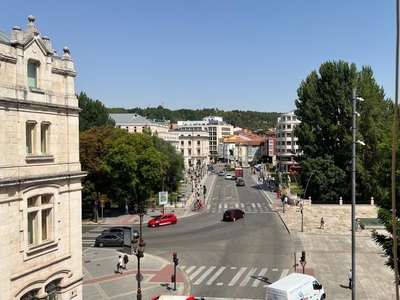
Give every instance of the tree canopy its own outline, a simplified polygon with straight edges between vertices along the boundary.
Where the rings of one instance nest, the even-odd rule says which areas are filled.
[[[360,117],[357,120],[357,140],[362,140],[366,143],[364,147],[357,147],[356,163],[357,167],[357,201],[367,201],[373,196],[377,197],[376,193],[378,186],[376,179],[378,175],[377,167],[382,164],[382,157],[377,156],[379,145],[390,132],[391,109],[383,89],[376,84],[371,67],[363,66],[359,72],[354,64],[349,64],[343,61],[333,61],[321,64],[318,72],[314,70],[302,81],[298,90],[298,97],[295,101],[296,107],[295,114],[302,121],[296,128],[297,142],[304,154],[302,164],[314,165],[317,171],[323,166],[324,178],[324,182],[337,183],[330,186],[330,191],[325,191],[324,196],[320,192],[321,183],[311,179],[308,189],[310,194],[314,195],[316,200],[339,200],[332,197],[341,196],[345,202],[351,200],[352,120],[352,90],[356,89],[358,97],[362,97],[365,101],[357,103],[357,112]],[[300,179],[304,185],[308,179],[304,174]],[[338,175],[341,181],[338,183]]]
[[[115,121],[109,117],[108,109],[98,100],[92,100],[91,98],[87,97],[86,93],[82,92],[78,95],[77,95],[79,107],[81,110],[79,117],[79,131],[81,132],[89,129],[95,126],[99,126],[115,127]]]

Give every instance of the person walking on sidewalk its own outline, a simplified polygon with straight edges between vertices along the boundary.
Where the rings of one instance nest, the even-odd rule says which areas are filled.
[[[123,267],[126,271],[127,269],[127,265],[129,261],[129,258],[126,253],[123,258],[123,263],[124,263]]]
[[[352,269],[350,269],[348,273],[349,287],[349,289],[352,289]]]
[[[121,274],[122,274],[123,260],[120,254],[117,265],[117,272]]]
[[[324,225],[325,223],[323,217],[322,217],[320,221],[320,229],[324,229]]]
[[[125,206],[125,215],[128,215],[129,213],[129,208],[127,204]]]

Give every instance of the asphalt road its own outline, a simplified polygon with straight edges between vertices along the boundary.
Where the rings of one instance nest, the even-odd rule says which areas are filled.
[[[206,212],[192,217],[179,220],[178,225],[144,230],[146,242],[152,247],[147,249],[153,254],[172,258],[172,253],[177,252],[180,260],[178,265],[187,273],[191,283],[191,293],[199,296],[229,298],[233,296],[240,298],[265,299],[265,283],[271,283],[286,275],[292,267],[293,261],[293,251],[291,238],[278,215],[267,202],[257,186],[248,175],[245,179],[246,186],[237,188],[234,181],[225,180],[223,176],[219,176],[211,192],[211,199]],[[230,222],[221,221],[224,209],[237,207],[246,212],[245,218]]]
[[[222,176],[218,177],[213,188],[209,191],[211,195],[206,211],[191,217],[180,219],[177,225],[154,228],[143,227],[143,236],[147,244],[146,253],[160,256],[172,260],[172,252],[178,252],[179,266],[186,273],[191,285],[191,294],[207,297],[230,298],[265,299],[266,285],[271,283],[288,274],[293,267],[293,243],[279,216],[265,198],[250,176],[249,170],[245,170],[245,186],[236,187],[235,181],[227,180]],[[105,227],[87,226],[83,226],[84,247],[92,246],[95,238]],[[246,214],[244,219],[240,219],[233,222],[222,222],[222,215],[226,208],[241,208]]]

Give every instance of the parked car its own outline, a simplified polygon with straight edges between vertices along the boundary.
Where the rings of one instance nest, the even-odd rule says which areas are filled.
[[[175,214],[171,213],[165,213],[167,214],[162,214],[159,216],[157,216],[152,219],[148,221],[148,226],[151,227],[156,227],[166,225],[176,224],[178,221],[178,220]]]
[[[238,209],[229,209],[225,211],[223,215],[223,220],[226,221],[234,221],[240,218],[244,218],[245,214],[242,210]]]
[[[242,178],[238,178],[236,182],[236,186],[245,186],[245,183],[243,179]]]
[[[228,173],[225,175],[225,179],[230,180],[231,180],[232,176],[232,174]]]
[[[106,229],[102,231],[102,234],[111,233],[118,233],[123,235],[124,230],[123,227],[112,227],[107,229]],[[140,232],[137,230],[133,230],[133,236],[134,238],[138,238],[140,236]]]
[[[225,171],[223,170],[219,170],[218,172],[218,176],[225,176]]]
[[[122,247],[123,245],[123,235],[119,233],[106,233],[98,236],[95,241],[95,246],[100,247],[105,247],[113,246]]]

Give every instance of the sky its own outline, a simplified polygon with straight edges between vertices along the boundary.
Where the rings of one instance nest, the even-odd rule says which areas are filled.
[[[271,112],[286,112],[296,109],[295,102],[299,85],[313,70],[317,70],[324,62],[341,60],[356,64],[358,69],[366,65],[372,68],[377,84],[383,87],[387,97],[394,99],[396,17],[395,12],[395,1],[357,0],[287,0],[283,1],[261,0],[134,0],[123,1],[87,0],[52,1],[12,0],[1,4],[0,30],[11,34],[12,26],[20,26],[24,32],[30,14],[34,16],[41,35],[49,37],[55,50],[62,56],[64,46],[68,46],[78,74],[75,80],[75,93],[85,92],[89,98],[100,101],[108,108],[142,108],[162,106],[170,110],[214,108],[226,111],[237,110]]]

